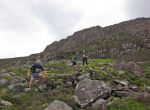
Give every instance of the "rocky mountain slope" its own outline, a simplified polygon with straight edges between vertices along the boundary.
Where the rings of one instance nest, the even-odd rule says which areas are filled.
[[[87,53],[87,54],[93,58],[100,58],[125,56],[132,55],[136,55],[136,53],[138,53],[142,54],[143,52],[147,52],[148,55],[150,55],[150,50],[149,52],[150,46],[150,18],[139,18],[134,20],[126,21],[121,23],[106,27],[103,28],[99,26],[97,26],[89,28],[76,32],[72,35],[67,37],[67,38],[51,44],[46,47],[44,51],[39,56],[45,60],[46,60],[66,58],[73,54],[77,53],[80,54],[84,49]]]
[[[27,57],[14,58],[8,59],[4,59],[0,60],[0,110],[69,110],[150,110],[150,62],[150,18],[141,18],[133,20],[124,22],[103,28],[104,27],[97,26],[86,29],[76,32],[71,36],[67,37],[67,38],[51,44],[47,46],[43,52],[37,54],[33,54]],[[28,88],[28,83],[30,79],[27,75],[28,70],[32,63],[36,58],[41,58],[43,67],[47,71],[48,75],[44,76],[43,80],[38,81],[38,80],[33,81],[33,84],[31,88]],[[90,57],[87,65],[82,65],[80,57],[84,50]],[[76,60],[77,65],[73,66],[71,63],[70,59],[73,55],[80,58]]]
[[[15,66],[4,68],[0,71],[0,110],[61,110],[121,110],[150,110],[150,104],[149,106],[150,98],[150,67],[147,65],[141,66],[143,65],[138,65],[134,62],[118,62],[114,59],[90,59],[89,64],[84,66],[82,65],[81,61],[77,60],[77,65],[75,66],[70,65],[70,60],[63,60],[53,61],[47,62],[42,64],[47,71],[48,75],[44,79],[39,81],[35,80],[31,88],[28,88],[29,77],[27,77],[27,72],[30,65]]]

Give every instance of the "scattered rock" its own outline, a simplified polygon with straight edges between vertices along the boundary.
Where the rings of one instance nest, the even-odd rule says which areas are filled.
[[[44,110],[74,110],[72,108],[65,103],[61,101],[57,100],[55,100]]]
[[[72,76],[67,79],[67,84],[71,85],[69,84],[71,84],[74,89],[79,81],[78,77],[76,76],[72,77]]]
[[[135,85],[131,85],[129,88],[135,92],[136,92],[140,89]]]
[[[11,80],[10,84],[14,84],[23,83],[26,81],[25,79],[19,76],[14,76]]]
[[[26,85],[26,83],[20,83],[16,84],[12,84],[9,86],[9,90],[14,93],[16,93],[24,91],[24,89]]]
[[[17,75],[13,72],[9,72],[10,75],[14,76]]]
[[[26,92],[30,92],[31,90],[31,88],[25,88],[24,91]]]
[[[42,93],[42,91],[47,89],[47,85],[45,84],[40,84],[38,87],[38,88]]]
[[[0,76],[2,78],[6,78],[4,77],[10,78],[12,76],[8,73],[1,73]]]
[[[140,102],[150,102],[150,93],[145,92],[141,92],[141,93],[136,92],[133,94],[132,94],[131,98],[132,97]]]
[[[82,75],[77,78],[80,80],[80,81],[86,79],[90,79],[90,73],[89,73]]]
[[[118,74],[120,74],[120,75],[125,73],[125,72],[120,70],[119,72],[118,70]]]
[[[85,80],[80,81],[77,85],[75,89],[75,93],[77,97],[76,98],[76,102],[80,105],[82,106],[80,107],[84,107],[92,103],[100,98],[104,98],[109,97],[111,92],[111,88],[105,83],[103,81],[93,80],[87,79],[83,79]]]
[[[0,105],[7,106],[11,106],[14,105],[10,102],[0,99]]]
[[[120,61],[122,62],[118,62],[114,64],[114,67],[119,68],[117,69],[128,71],[134,73],[138,76],[143,76],[144,74],[139,66],[134,62],[127,62],[127,63],[124,61]]]
[[[145,89],[146,92],[150,93],[150,86],[146,86]]]
[[[114,96],[119,97],[128,97],[130,95],[129,91],[115,91],[114,94]]]
[[[1,69],[0,71],[0,75],[2,73],[6,73],[8,71],[5,69]]]
[[[106,100],[102,99],[97,100],[95,103],[93,103],[91,107],[92,109],[93,110],[107,110],[107,104]]]
[[[65,74],[60,74],[56,75],[57,78],[61,78],[66,79],[71,75]]]
[[[2,85],[7,84],[8,80],[4,79],[0,79],[0,85]]]
[[[123,86],[128,86],[128,81],[115,80],[114,81],[115,84],[119,84]]]

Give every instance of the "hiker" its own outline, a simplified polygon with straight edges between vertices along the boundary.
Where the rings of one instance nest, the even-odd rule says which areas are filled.
[[[72,66],[73,66],[77,65],[76,58],[72,57],[71,64],[72,62]]]
[[[38,80],[42,80],[43,78],[43,76],[39,74],[41,71],[44,71],[44,74],[47,75],[46,71],[44,69],[41,65],[40,63],[41,63],[40,59],[39,59],[35,62],[37,63],[35,63],[29,68],[28,72],[28,76],[31,76],[31,78],[29,82],[29,89],[31,87],[33,80],[37,79]]]
[[[82,62],[83,66],[84,64],[88,65],[88,61],[86,60],[88,60],[88,56],[84,55],[82,57]]]

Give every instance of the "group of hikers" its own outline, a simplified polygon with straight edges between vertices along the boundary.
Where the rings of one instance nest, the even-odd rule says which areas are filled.
[[[39,73],[41,72],[44,72],[44,75],[47,75],[47,72],[46,72],[41,64],[41,60],[39,59],[37,59],[35,63],[29,68],[28,73],[29,78],[30,76],[30,80],[28,86],[30,88],[31,88],[32,82],[35,80],[41,80],[45,77]],[[82,64],[85,65],[85,64],[88,65],[88,56],[84,54],[83,56],[82,54]],[[76,59],[74,58],[72,58],[72,62],[71,60],[72,66],[78,65],[77,64]]]

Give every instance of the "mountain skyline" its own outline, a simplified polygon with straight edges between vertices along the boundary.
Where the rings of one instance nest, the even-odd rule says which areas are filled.
[[[64,0],[54,0],[56,1],[50,0],[24,0],[20,1],[16,0],[12,1],[6,0],[1,0],[0,3],[0,45],[1,43],[0,49],[1,53],[0,58],[9,58],[16,57],[27,56],[34,53],[38,53],[44,50],[45,47],[55,41],[63,39],[77,31],[90,27],[99,25],[103,27],[111,25],[125,21],[141,17],[150,17],[148,10],[150,9],[148,5],[150,1],[146,0],[142,1],[138,0],[131,0],[133,1],[125,0],[116,0],[112,1],[104,0],[75,0],[77,1],[72,0],[68,1]]]

